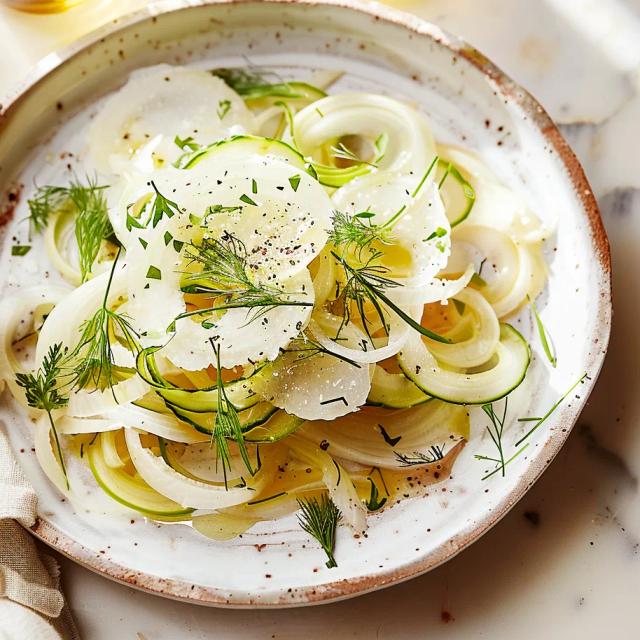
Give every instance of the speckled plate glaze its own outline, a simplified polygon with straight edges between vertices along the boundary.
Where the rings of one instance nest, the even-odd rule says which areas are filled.
[[[210,67],[253,63],[277,68],[284,76],[301,77],[318,68],[340,69],[346,73],[335,90],[363,89],[389,93],[418,103],[430,117],[438,139],[461,143],[479,151],[506,182],[521,192],[541,218],[559,217],[557,236],[547,243],[551,277],[541,311],[559,349],[558,369],[546,368],[543,359],[535,356],[528,385],[518,390],[524,415],[543,415],[584,371],[590,376],[533,436],[528,450],[509,465],[506,476],[481,480],[486,470],[473,454],[491,450],[481,421],[474,424],[472,439],[458,458],[452,478],[426,488],[423,496],[401,502],[371,517],[367,536],[356,540],[345,527],[340,528],[337,545],[338,569],[326,569],[322,553],[296,525],[295,516],[273,523],[264,523],[237,540],[215,544],[183,526],[153,524],[136,516],[117,518],[76,510],[58,496],[43,476],[31,451],[30,423],[16,415],[7,421],[11,444],[39,495],[39,519],[32,531],[39,538],[80,563],[111,578],[157,594],[201,604],[238,607],[285,607],[341,599],[397,583],[432,569],[478,539],[518,501],[559,451],[587,398],[600,369],[608,341],[611,315],[609,248],[596,203],[577,160],[541,106],[476,50],[425,21],[376,4],[336,0],[289,2],[285,0],[213,2],[180,0],[158,3],[114,23],[69,50],[45,58],[16,96],[5,102],[0,121],[0,185],[4,191],[27,176],[43,146],[64,123],[125,80],[130,70],[161,61]],[[513,417],[506,440],[507,453],[525,428]],[[512,322],[532,336],[529,313],[524,312]]]

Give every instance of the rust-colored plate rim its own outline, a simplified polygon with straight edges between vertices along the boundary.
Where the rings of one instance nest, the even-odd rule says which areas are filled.
[[[202,605],[238,608],[277,608],[309,605],[341,600],[405,581],[435,568],[463,550],[503,518],[539,477],[563,445],[580,413],[572,409],[571,415],[563,414],[565,422],[548,437],[537,459],[544,463],[531,466],[514,489],[497,508],[469,529],[451,538],[448,543],[407,565],[375,575],[330,582],[301,591],[293,602],[280,599],[261,601],[259,596],[249,594],[230,596],[215,588],[201,587],[187,582],[136,572],[102,557],[68,537],[46,521],[39,518],[31,529],[32,533],[45,543],[81,565],[117,582],[154,594]],[[510,98],[533,122],[563,163],[588,220],[594,252],[600,271],[600,302],[596,327],[602,349],[591,356],[588,365],[591,379],[583,388],[583,404],[587,399],[603,363],[611,322],[611,265],[609,245],[596,200],[579,161],[550,117],[533,96],[517,84],[481,53],[459,38],[450,35],[423,19],[376,3],[353,0],[261,0],[266,3],[340,7],[401,26],[416,34],[430,38],[471,63],[491,80],[502,94]],[[71,46],[44,57],[8,100],[0,115],[8,115],[19,108],[22,97],[47,74],[81,53],[101,38],[121,29],[146,20],[155,15],[211,4],[232,4],[251,3],[257,0],[173,0],[151,3],[147,7],[118,19],[86,36]]]

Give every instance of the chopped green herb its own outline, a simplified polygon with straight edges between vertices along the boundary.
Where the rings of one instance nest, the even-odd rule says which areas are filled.
[[[384,292],[386,289],[400,286],[399,283],[386,277],[387,268],[374,262],[381,256],[380,252],[372,252],[371,256],[365,264],[357,267],[351,266],[344,257],[339,255],[332,251],[331,253],[343,268],[347,279],[342,294],[348,300],[354,301],[366,334],[372,340],[365,308],[365,303],[370,302],[383,326],[386,328],[387,324],[382,308],[381,303],[385,305],[405,322],[421,334],[439,342],[450,343],[450,339],[444,337],[422,326],[403,310],[389,299]],[[350,305],[346,305],[346,310],[343,320],[343,326],[350,321]]]
[[[201,147],[194,139],[191,135],[185,138],[180,138],[177,134],[174,139],[174,143],[183,151],[198,151]]]
[[[165,231],[164,236],[163,235],[165,246],[168,246],[171,241],[173,240],[173,236],[172,235],[169,231]]]
[[[175,135],[174,142],[183,152],[173,164],[174,167],[179,168],[183,168],[189,161],[196,152],[202,149],[202,145],[196,142],[192,136],[189,136],[185,138],[181,138]]]
[[[366,504],[368,511],[376,511],[383,507],[387,501],[387,497],[383,497],[380,501],[378,487],[370,476],[368,479],[371,485],[370,497]]]
[[[69,188],[69,196],[77,212],[75,220],[75,235],[78,246],[81,277],[83,282],[87,280],[99,251],[102,241],[114,234],[108,215],[108,208],[104,191],[106,187],[98,186],[96,182],[88,178],[88,185],[84,186],[76,182],[72,182]]]
[[[148,279],[150,279],[161,280],[162,276],[161,270],[158,268],[152,265],[150,265],[147,272],[146,277]]]
[[[254,505],[260,504],[268,501],[276,499],[285,495],[287,495],[287,491],[283,491],[257,500],[247,502],[247,505],[253,506]]]
[[[295,175],[290,177],[289,180],[290,185],[294,192],[297,192],[301,179],[301,176],[298,174]]]
[[[337,247],[343,247],[343,253],[347,253],[351,247],[355,247],[360,257],[363,251],[376,241],[385,244],[390,241],[390,233],[378,225],[372,224],[371,219],[376,215],[370,211],[364,211],[351,215],[338,211],[334,211],[332,222],[332,229],[329,234],[329,240]]]
[[[114,362],[112,347],[112,336],[117,336],[118,341],[122,343],[132,352],[137,352],[139,346],[137,333],[131,324],[127,316],[108,309],[108,299],[116,267],[120,254],[120,248],[112,266],[102,304],[95,314],[81,326],[81,334],[78,344],[69,354],[69,361],[73,366],[72,378],[68,384],[69,388],[80,389],[91,383],[94,388],[107,388],[112,389],[115,383]]]
[[[51,215],[67,210],[75,215],[75,235],[78,247],[81,276],[83,282],[87,280],[99,251],[102,241],[113,235],[113,229],[109,221],[107,203],[103,191],[108,187],[98,185],[94,179],[87,177],[87,184],[84,185],[74,179],[68,187],[48,186],[38,188],[35,197],[27,202],[31,213],[29,218],[37,232],[41,232],[48,225]]]
[[[148,245],[148,242],[144,239],[140,237],[138,239],[144,250],[145,248],[145,251]]]
[[[255,179],[252,179],[252,192],[253,194],[257,194],[258,192],[258,187],[257,183]]]
[[[189,244],[187,256],[191,263],[200,265],[202,271],[184,276],[182,290],[185,292],[205,295],[207,299],[222,298],[213,306],[183,313],[175,319],[197,315],[206,316],[220,310],[235,308],[255,309],[257,313],[248,321],[254,320],[276,306],[312,306],[313,303],[290,299],[293,294],[269,285],[255,282],[249,268],[246,246],[237,238],[229,233],[220,239],[204,238],[199,245]],[[210,323],[205,319],[203,326]]]
[[[248,195],[244,194],[238,199],[241,201],[249,205],[256,206],[257,206],[256,202],[249,197]]]
[[[129,232],[134,228],[141,229],[145,228],[143,224],[141,224],[139,220],[133,216],[127,211],[126,218],[126,227]]]
[[[423,175],[415,189],[411,194],[411,198],[415,198],[422,189],[428,178],[438,164],[439,157],[435,156]],[[403,215],[407,208],[405,203],[401,208],[392,215],[381,227],[385,229],[392,229],[398,220]]]
[[[164,216],[171,219],[175,214],[180,212],[178,205],[160,193],[153,180],[150,183],[155,192],[155,197],[152,208],[151,217],[151,221],[153,229],[157,226]]]
[[[51,215],[57,212],[67,205],[69,200],[68,188],[64,187],[47,185],[47,186],[37,188],[35,196],[27,201],[30,213],[29,218],[36,232],[40,233],[44,231],[48,224]]]
[[[374,146],[376,150],[376,155],[374,160],[375,164],[379,164],[384,157],[388,145],[389,137],[387,133],[383,132],[375,139]]]
[[[446,235],[447,235],[448,231],[441,227],[439,227],[429,235],[424,241],[425,242],[431,241],[432,240],[436,238],[440,238]]]
[[[11,249],[11,256],[23,256],[27,254],[31,249],[31,245],[13,245]]]
[[[378,424],[379,430],[385,441],[389,446],[394,447],[402,438],[402,436],[392,437],[390,436],[382,424]]]
[[[465,311],[466,307],[466,304],[454,298],[453,303],[459,315],[463,315]]]
[[[220,120],[224,119],[227,114],[231,108],[231,101],[227,99],[218,101],[218,105],[217,114]]]
[[[354,163],[362,165],[368,165],[372,167],[376,167],[375,160],[371,162],[366,161],[359,157],[356,153],[346,146],[343,142],[339,142],[337,146],[332,146],[330,149],[335,159],[347,160]]]

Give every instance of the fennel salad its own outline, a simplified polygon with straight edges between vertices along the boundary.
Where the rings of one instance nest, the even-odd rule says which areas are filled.
[[[28,241],[12,244],[10,260],[18,264],[38,241],[59,284],[24,288],[0,304],[0,381],[34,420],[35,453],[44,472],[62,494],[74,501],[80,479],[69,470],[81,463],[91,481],[115,503],[155,521],[182,523],[215,540],[241,535],[257,523],[296,514],[300,526],[326,552],[328,568],[340,562],[335,543],[337,526],[349,527],[357,536],[367,529],[367,515],[424,492],[426,485],[446,479],[470,435],[469,407],[483,408],[495,454],[478,456],[485,478],[501,473],[527,447],[527,439],[550,415],[529,419],[517,451],[506,453],[501,442],[507,412],[493,407],[523,382],[531,359],[531,347],[508,319],[529,306],[541,353],[555,367],[556,352],[534,304],[548,277],[541,247],[551,232],[478,156],[464,148],[437,143],[425,113],[399,99],[372,93],[327,93],[339,74],[321,73],[308,82],[290,81],[254,68],[202,70],[162,65],[134,72],[124,86],[105,101],[84,132],[83,174],[69,170],[66,182],[36,185],[28,201]]]

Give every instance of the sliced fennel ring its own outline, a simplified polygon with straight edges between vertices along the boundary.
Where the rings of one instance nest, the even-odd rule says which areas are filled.
[[[162,457],[157,456],[141,444],[140,437],[141,433],[135,429],[127,428],[125,432],[125,438],[131,459],[136,469],[144,481],[164,496],[184,507],[203,509],[217,509],[232,506],[250,500],[255,494],[255,487],[230,487],[226,490],[224,484],[220,485],[207,484],[184,476],[177,472],[164,461]]]
[[[500,327],[498,319],[492,307],[480,293],[469,287],[456,294],[455,299],[465,305],[465,313],[472,315],[473,335],[468,339],[451,343],[442,343],[426,338],[429,351],[436,357],[438,361],[451,367],[462,368],[476,367],[488,362],[496,350],[500,337]]]
[[[327,488],[332,499],[336,505],[342,512],[344,518],[356,533],[362,533],[367,527],[365,510],[362,502],[358,497],[352,481],[346,471],[328,454],[319,447],[294,433],[290,438],[290,446],[293,453],[301,460],[319,469],[322,473],[322,480]]]
[[[331,314],[325,311],[319,311],[314,314],[309,324],[309,329],[319,344],[329,352],[350,361],[365,364],[372,364],[393,356],[401,349],[414,329],[394,313],[389,313],[389,327],[386,339],[375,339],[373,345],[369,338],[363,334],[361,338],[357,341],[345,339],[345,327],[349,329],[349,324],[343,325],[342,318]],[[414,306],[408,313],[415,320],[419,320],[419,313]],[[353,328],[360,336],[360,329]]]
[[[413,172],[417,174],[423,172],[436,154],[435,146],[426,116],[415,109],[394,99],[379,95],[364,93],[349,93],[324,98],[302,109],[293,117],[293,137],[296,147],[306,156],[312,156],[324,145],[347,135],[359,135],[375,142],[382,135],[386,137],[387,143],[383,156],[378,163],[379,169],[408,173]]]
[[[398,361],[406,376],[428,395],[455,404],[483,404],[495,401],[507,395],[521,383],[529,366],[531,354],[528,344],[517,330],[507,324],[502,324],[499,341],[494,358],[486,370],[475,372],[453,371],[442,367],[419,336],[413,337],[398,355]]]
[[[518,247],[508,235],[493,228],[469,224],[463,224],[455,229],[453,233],[452,251],[451,258],[445,270],[447,272],[463,270],[471,262],[484,265],[479,269],[482,280],[481,292],[494,307],[502,299],[510,295],[516,283],[520,270],[520,259]]]
[[[519,271],[513,287],[509,293],[498,300],[492,301],[492,306],[498,318],[503,318],[514,312],[526,302],[527,296],[533,299],[542,291],[546,279],[547,267],[542,256],[541,246],[537,245],[522,245],[517,245],[519,265]]]
[[[56,428],[60,434],[71,434],[98,433],[118,430],[125,424],[137,427],[151,434],[178,442],[193,443],[208,441],[208,437],[180,421],[172,414],[165,414],[148,410],[130,404],[120,406],[106,413],[101,417],[79,418],[71,416],[64,416],[57,421]]]
[[[533,244],[518,243],[505,233],[491,227],[464,224],[454,230],[451,259],[446,270],[456,270],[471,261],[482,263],[480,291],[491,304],[498,318],[504,318],[517,309],[525,301],[527,294],[534,298],[541,290],[546,277],[547,270],[539,243]]]
[[[134,478],[121,469],[114,468],[108,465],[103,450],[102,433],[97,442],[88,447],[88,458],[91,470],[99,486],[112,498],[124,506],[130,508],[154,519],[168,521],[178,521],[189,520],[193,509],[186,508],[160,493],[143,481]]]
[[[33,314],[40,308],[48,309],[60,302],[69,292],[69,288],[56,286],[44,287],[39,286],[26,289],[16,295],[3,297],[0,303],[0,392],[7,385],[13,396],[22,404],[26,406],[26,401],[24,391],[16,382],[16,373],[24,373],[24,368],[17,358],[14,348],[14,342],[18,337],[17,332],[22,328],[26,318]]]
[[[439,146],[439,154],[445,161],[451,161],[461,175],[462,179],[469,182],[475,194],[474,204],[468,219],[468,224],[487,226],[504,232],[518,242],[538,242],[551,235],[556,223],[545,225],[529,210],[523,198],[514,191],[501,183],[497,177],[481,159],[466,150],[450,146]],[[456,188],[460,184],[457,179],[446,183],[446,188],[453,200]]]
[[[397,470],[401,465],[398,455],[403,453],[411,455],[417,452],[428,452],[432,445],[448,449],[461,440],[469,438],[469,418],[466,410],[462,407],[435,400],[425,405],[396,411],[367,408],[355,415],[341,418],[329,423],[323,421],[307,422],[299,434],[319,445],[322,441],[328,443],[327,452],[338,457],[356,461],[362,464]],[[392,446],[388,438],[399,437]]]

